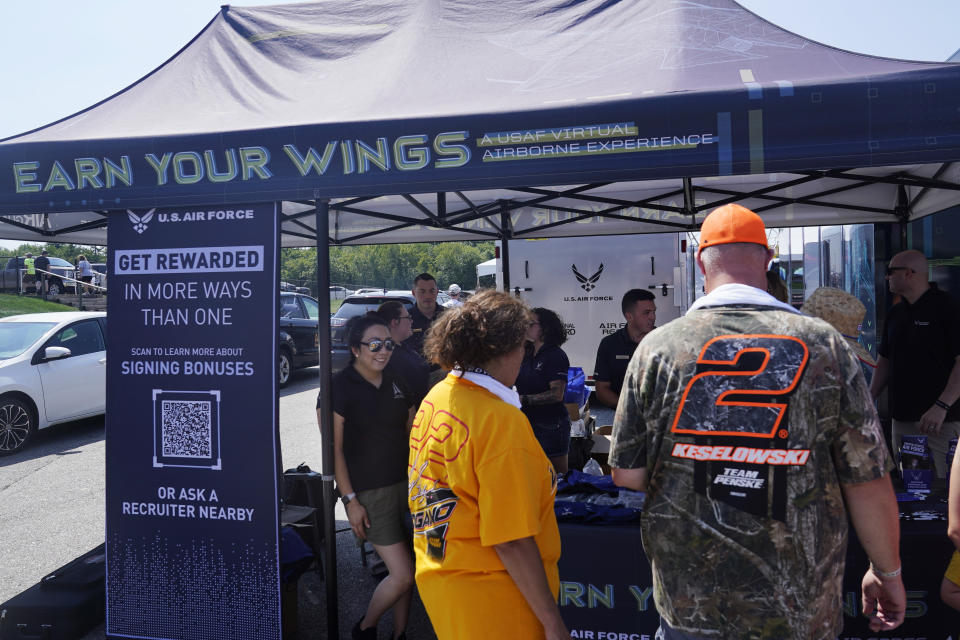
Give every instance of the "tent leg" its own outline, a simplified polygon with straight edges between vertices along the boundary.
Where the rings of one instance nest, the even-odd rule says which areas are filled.
[[[336,543],[334,453],[331,394],[331,379],[332,371],[331,352],[329,283],[329,201],[317,199],[316,204],[316,229],[318,302],[320,310],[320,321],[318,325],[318,342],[320,347],[319,370],[320,381],[319,410],[322,445],[322,475],[325,553],[326,557],[324,566],[327,622],[327,637],[332,639],[339,638],[338,609],[338,593]]]
[[[509,293],[511,288],[510,281],[509,241],[512,234],[509,211],[506,202],[501,202],[500,225],[501,231],[501,263],[503,287],[504,292]]]

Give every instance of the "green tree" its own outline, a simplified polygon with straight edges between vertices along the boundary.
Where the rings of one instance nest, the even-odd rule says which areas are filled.
[[[21,256],[28,252],[38,256],[42,250],[46,249],[50,257],[57,257],[74,264],[78,255],[82,254],[86,256],[89,263],[106,262],[106,247],[65,243],[49,243],[45,244],[25,243],[14,249],[6,249],[0,248],[0,256]]]
[[[419,273],[428,272],[436,277],[440,286],[444,288],[455,282],[466,288],[473,288],[476,282],[475,265],[494,256],[494,242],[452,242],[448,243],[393,244],[331,247],[329,254],[330,276],[331,284],[340,284],[351,288],[366,286],[393,289],[409,289],[413,279]],[[281,250],[281,280],[300,286],[307,286],[315,291],[316,269],[316,249],[289,248]]]

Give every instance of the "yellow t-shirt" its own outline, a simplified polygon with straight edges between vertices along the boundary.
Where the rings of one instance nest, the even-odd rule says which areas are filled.
[[[557,476],[522,412],[482,387],[452,374],[431,389],[419,408],[410,437],[409,476],[409,505],[414,520],[417,586],[438,638],[543,638],[543,630],[502,563],[493,545],[533,536],[539,549],[548,581],[555,598],[559,591],[558,561],[560,553],[560,539],[553,508]]]
[[[955,585],[960,586],[960,553],[956,549],[952,555],[950,562],[946,571],[944,577]]]

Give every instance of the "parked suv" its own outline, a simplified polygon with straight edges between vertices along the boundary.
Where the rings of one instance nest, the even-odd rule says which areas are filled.
[[[288,385],[293,369],[319,365],[319,342],[318,338],[319,306],[317,300],[309,296],[294,292],[281,292],[280,297],[280,314],[279,323],[280,329],[278,359],[278,383],[281,388]]]
[[[410,309],[415,303],[415,299],[410,291],[396,290],[382,293],[359,295],[353,295],[346,297],[337,311],[330,319],[332,369],[336,372],[348,365],[350,361],[350,352],[346,341],[345,328],[347,321],[351,318],[376,309],[384,302],[394,300],[404,303]]]
[[[49,272],[53,274],[47,276],[47,290],[50,295],[58,295],[68,289],[75,290],[75,283],[71,280],[76,278],[75,266],[65,260],[55,257],[49,257],[50,265]],[[14,257],[7,260],[4,268],[0,273],[0,291],[16,292],[19,280],[18,270],[25,269],[23,257]],[[32,294],[34,284],[30,283],[28,286]]]

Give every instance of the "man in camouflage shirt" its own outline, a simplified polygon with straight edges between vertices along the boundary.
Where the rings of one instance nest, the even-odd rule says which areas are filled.
[[[703,223],[698,263],[705,276],[707,295],[696,302],[685,316],[651,332],[641,343],[630,362],[617,410],[609,459],[616,484],[648,492],[642,523],[643,545],[652,567],[655,599],[664,639],[712,638],[835,639],[843,626],[841,600],[848,513],[872,564],[863,579],[863,608],[874,631],[893,629],[904,620],[905,594],[900,574],[898,512],[888,473],[892,466],[862,372],[844,338],[825,321],[800,315],[765,292],[765,269],[772,256],[760,217],[737,204],[716,209]]]

